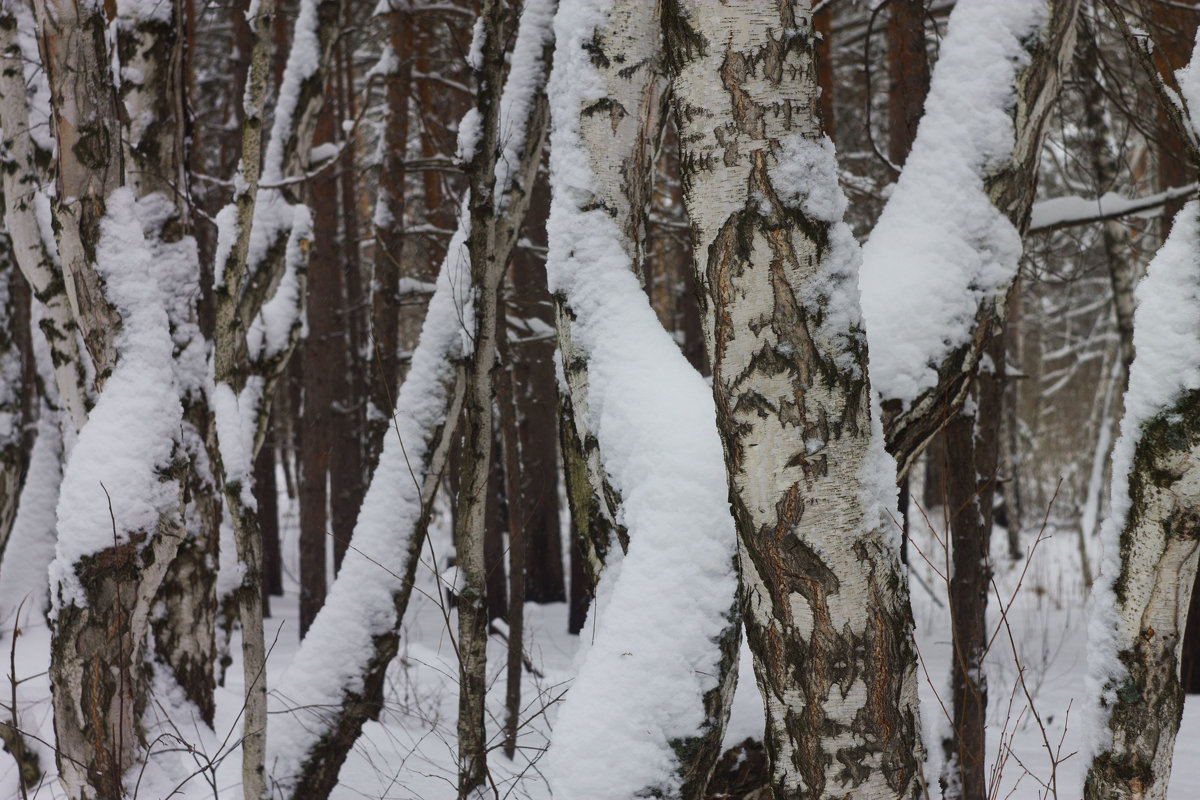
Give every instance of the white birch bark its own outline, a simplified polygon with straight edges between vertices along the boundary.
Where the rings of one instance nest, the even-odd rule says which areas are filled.
[[[1193,200],[1178,213],[1169,236],[1137,290],[1139,305],[1134,318],[1135,359],[1132,363],[1120,438],[1113,454],[1112,514],[1102,527],[1103,561],[1094,590],[1089,631],[1089,693],[1099,701],[1093,715],[1092,755],[1083,792],[1086,799],[1166,798],[1174,744],[1182,713],[1184,693],[1180,680],[1181,647],[1200,548],[1200,332],[1195,298],[1200,287],[1200,201]]]
[[[505,50],[503,32],[507,10],[501,0],[483,0],[470,52],[479,54],[472,64],[477,89],[474,122],[477,129],[475,141],[468,143],[460,136],[459,157],[467,162],[470,218],[468,240],[473,315],[466,327],[472,337],[472,355],[466,362],[467,389],[462,418],[463,437],[454,534],[456,560],[462,583],[457,606],[458,631],[457,652],[459,663],[457,735],[458,799],[484,799],[488,774],[485,718],[488,606],[484,545],[489,474],[493,444],[492,408],[493,398],[492,371],[496,363],[498,291],[507,261],[499,261],[495,248],[495,169],[499,139],[499,106]]]
[[[211,725],[215,711],[215,682],[216,562],[222,504],[206,446],[212,444],[207,362],[211,345],[200,333],[201,272],[197,244],[191,233],[191,211],[186,167],[184,78],[183,71],[185,25],[177,3],[148,4],[119,0],[115,29],[116,49],[122,72],[119,99],[124,109],[122,142],[128,183],[136,195],[148,243],[156,264],[178,357],[174,361],[184,407],[181,442],[187,457],[187,471],[181,476],[186,486],[185,535],[158,595],[164,611],[154,618],[155,655],[194,707],[188,711]]]
[[[126,792],[125,777],[145,763],[149,746],[144,715],[151,708],[147,638],[152,601],[181,538],[180,484],[172,477],[179,465],[180,395],[164,294],[151,267],[153,262],[134,195],[124,187],[119,116],[105,33],[104,8],[58,0],[37,3],[38,21],[50,84],[57,163],[57,190],[53,210],[68,299],[96,369],[96,385],[104,389],[66,464],[59,501],[57,557],[51,567],[54,631],[51,666],[59,772],[70,797],[118,797]],[[78,81],[80,72],[95,79]]]
[[[842,218],[846,202],[838,187],[832,146],[819,132],[810,4],[785,1],[733,7],[709,0],[682,2],[664,21],[673,66],[685,188],[699,278],[707,301],[705,328],[738,540],[743,614],[767,717],[765,742],[772,759],[771,786],[775,798],[915,798],[921,793],[921,749],[911,611],[897,552],[898,536],[885,511],[894,506],[894,466],[884,453],[881,428],[873,413],[857,291],[858,247]]]
[[[2,171],[5,225],[10,234],[17,263],[45,310],[41,327],[47,337],[53,359],[55,382],[73,434],[84,425],[90,403],[86,386],[85,369],[77,343],[75,322],[71,311],[52,233],[49,229],[49,201],[43,192],[38,163],[37,146],[31,134],[24,55],[18,39],[19,34],[32,35],[33,19],[26,8],[14,0],[6,0],[0,7],[0,144],[6,164]],[[49,152],[39,156],[47,163],[50,159]]]
[[[254,39],[244,97],[244,117],[238,187],[233,204],[220,211],[218,249],[214,271],[216,278],[216,319],[212,357],[214,384],[210,401],[214,413],[222,489],[234,531],[238,561],[243,571],[236,599],[241,628],[245,701],[242,748],[242,783],[244,800],[263,800],[267,791],[265,764],[267,715],[266,654],[261,601],[262,557],[252,490],[253,451],[257,428],[263,427],[256,412],[263,392],[261,381],[254,380],[246,365],[246,321],[239,308],[258,199],[263,118],[275,6],[274,0],[260,0],[252,25]]]
[[[592,646],[558,718],[545,770],[554,793],[570,797],[613,798],[636,796],[702,797],[720,748],[735,679],[740,628],[734,603],[733,538],[711,402],[706,386],[659,323],[639,283],[644,214],[662,95],[659,14],[656,4],[619,0],[610,3],[564,2],[555,23],[556,49],[551,91],[553,120],[548,277],[559,302],[558,331],[570,401],[588,460],[593,491],[628,531],[628,555],[604,571],[592,611]]]

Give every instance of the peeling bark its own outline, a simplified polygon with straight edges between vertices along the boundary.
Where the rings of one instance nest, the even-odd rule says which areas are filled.
[[[158,195],[154,228],[146,231],[151,246],[163,263],[188,262],[191,274],[168,277],[183,287],[195,281],[195,292],[179,292],[182,302],[172,303],[168,311],[178,352],[206,353],[210,346],[198,327],[201,271],[191,225],[187,170],[182,25],[175,5],[165,3],[146,16],[141,8],[121,9],[117,27],[118,59],[130,77],[121,84],[124,156],[129,183],[139,199]],[[165,612],[152,621],[156,657],[162,661],[206,724],[213,724],[215,680],[212,666],[216,659],[216,566],[221,510],[220,492],[209,468],[211,416],[197,354],[178,375],[185,389],[183,443],[188,454],[186,534],[158,593]]]

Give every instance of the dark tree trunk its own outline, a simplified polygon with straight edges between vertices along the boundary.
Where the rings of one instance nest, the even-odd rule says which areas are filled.
[[[975,415],[957,414],[944,429],[947,451],[947,500],[950,518],[950,569],[949,602],[952,624],[952,737],[943,742],[948,760],[942,776],[945,797],[966,800],[985,800],[987,793],[986,735],[987,684],[982,665],[988,638],[986,614],[991,572],[989,553],[995,483],[999,453],[999,433],[1005,383],[1005,338],[1002,333],[988,341],[987,350],[995,369],[978,373],[974,394],[978,410]]]
[[[330,171],[324,171],[313,182],[313,243],[308,275],[308,292],[317,300],[308,305],[308,335],[303,346],[303,411],[300,417],[303,433],[300,449],[300,637],[304,636],[324,602],[327,581],[326,554],[328,533],[327,482],[332,447],[333,407],[336,389],[345,378],[337,372],[338,354],[345,349],[339,328],[338,311],[342,294],[336,179]],[[323,143],[333,141],[334,115],[332,107],[326,104],[319,117],[316,141]]]
[[[1149,19],[1154,46],[1152,53],[1155,65],[1166,84],[1173,89],[1178,90],[1175,72],[1187,65],[1192,53],[1197,25],[1200,20],[1200,9],[1188,8],[1183,3],[1149,2]],[[1187,149],[1160,106],[1156,125],[1159,187],[1163,189],[1185,185],[1195,180],[1195,166],[1188,161]],[[1178,212],[1189,198],[1183,196],[1165,201],[1160,219],[1162,237],[1165,239]]]
[[[583,630],[594,590],[594,586],[589,578],[578,536],[572,535],[570,542],[570,590],[568,620],[568,632],[573,635],[577,635]],[[572,521],[572,530],[575,522]]]
[[[339,326],[341,330],[338,373],[346,377],[338,383],[333,420],[337,433],[330,457],[330,525],[332,534],[335,569],[339,569],[350,541],[366,489],[366,475],[364,467],[365,407],[367,400],[366,367],[361,356],[362,344],[366,337],[365,319],[366,299],[363,294],[362,264],[359,255],[359,228],[355,139],[351,136],[343,140],[344,153],[341,158],[338,179],[341,191],[341,206],[344,291],[340,311]],[[335,55],[338,96],[339,121],[353,120],[357,112],[354,105],[354,73],[350,40],[339,39]],[[351,20],[343,19],[343,29],[352,30]]]
[[[409,128],[408,108],[412,83],[412,58],[404,57],[386,80],[387,123],[384,128],[383,151],[375,222],[373,293],[371,299],[371,352],[367,353],[368,394],[375,415],[366,423],[366,470],[368,475],[374,471],[391,418],[399,383],[400,313],[401,299],[399,281],[402,269],[406,204],[406,181],[405,162]],[[413,50],[413,21],[402,4],[394,4],[388,18],[388,37],[392,52],[410,54]]]
[[[278,489],[275,474],[275,452],[272,432],[268,436],[256,457],[254,468],[254,495],[257,503],[259,523],[263,541],[263,580],[262,591],[264,616],[269,616],[269,595],[282,596],[282,568],[281,564],[277,493]]]
[[[888,157],[895,166],[903,166],[913,143],[929,86],[930,74],[926,48],[925,27],[926,0],[893,0],[890,4],[887,28],[889,85],[888,101],[889,113],[889,138]]]
[[[519,501],[528,538],[525,568],[525,600],[537,603],[565,602],[567,598],[560,528],[558,491],[557,384],[554,373],[555,339],[540,334],[554,328],[553,306],[547,287],[544,260],[527,247],[515,250],[512,260],[512,294],[507,312],[513,319],[517,341],[510,347],[516,422],[520,443]],[[534,186],[524,234],[535,246],[546,246],[545,226],[550,200],[548,184],[543,173]]]
[[[505,619],[508,615],[504,536],[508,523],[508,516],[512,511],[512,506],[505,492],[506,477],[505,466],[502,461],[499,433],[493,432],[487,483],[486,515],[484,537],[484,564],[487,588],[487,614],[489,624],[493,619]]]
[[[834,139],[836,128],[833,58],[833,35],[832,30],[833,12],[833,3],[826,5],[812,17],[813,28],[819,36],[815,46],[816,75],[819,92],[819,110],[822,129],[830,139]]]
[[[496,380],[496,399],[499,410],[501,448],[503,457],[505,494],[507,498],[507,528],[509,537],[508,630],[506,677],[506,712],[504,742],[504,753],[510,760],[514,758],[520,721],[521,697],[520,683],[523,665],[525,581],[527,530],[526,519],[529,509],[522,487],[521,450],[518,427],[518,416],[514,391],[512,352],[507,336],[501,335],[497,339],[500,362]],[[504,303],[500,302],[498,326],[501,331],[506,331]]]

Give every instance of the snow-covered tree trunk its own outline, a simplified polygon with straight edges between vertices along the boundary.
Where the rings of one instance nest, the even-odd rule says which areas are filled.
[[[742,601],[746,630],[767,712],[765,744],[772,763],[771,786],[775,798],[916,798],[921,790],[921,747],[911,609],[897,550],[898,535],[886,511],[894,506],[894,465],[883,451],[882,431],[873,413],[857,287],[859,249],[842,217],[845,207],[831,144],[819,132],[810,4],[782,2],[738,6],[695,0],[677,4],[663,18],[675,79],[685,191],[700,282],[704,285],[706,325],[718,417],[738,535]]]
[[[702,797],[721,745],[736,676],[740,625],[734,600],[733,525],[729,516],[712,406],[707,387],[660,324],[639,283],[646,203],[662,104],[662,55],[657,4],[628,0],[563,3],[555,23],[556,49],[551,92],[553,115],[548,276],[559,306],[558,335],[579,447],[593,485],[582,487],[578,461],[571,489],[574,510],[589,490],[609,521],[619,516],[628,533],[628,554],[608,553],[620,568],[605,568],[592,610],[591,649],[558,717],[545,771],[554,792],[568,797],[625,798],[632,796]],[[594,560],[609,543],[592,541]]]
[[[215,680],[216,564],[221,508],[219,490],[209,468],[207,448],[211,415],[207,401],[206,359],[210,345],[201,334],[198,323],[201,273],[195,239],[191,234],[191,212],[186,171],[183,22],[174,3],[146,5],[123,0],[117,4],[116,50],[126,78],[121,84],[124,157],[129,184],[146,211],[147,239],[157,263],[162,267],[158,276],[166,289],[188,287],[168,309],[173,338],[178,352],[177,369],[184,406],[183,445],[187,454],[185,519],[187,531],[158,595],[164,611],[152,621],[156,653],[207,725],[213,721]]]
[[[271,753],[273,789],[286,797],[308,800],[325,797],[336,784],[340,768],[374,709],[387,669],[398,650],[400,628],[424,546],[432,501],[446,465],[451,435],[467,389],[465,362],[472,348],[461,326],[474,315],[467,289],[471,282],[467,241],[471,221],[465,209],[440,272],[411,367],[397,397],[391,432],[387,436],[339,575],[278,690],[288,713],[278,717]],[[496,262],[505,263],[517,242],[542,151],[548,118],[544,89],[551,45],[550,26],[555,6],[554,0],[527,0],[522,14],[499,107],[498,130],[507,132],[495,163],[495,214],[488,224]]]
[[[967,0],[955,6],[946,32],[951,48],[940,55],[913,150],[891,198],[864,249],[863,306],[872,343],[872,378],[881,397],[888,451],[896,457],[902,478],[931,438],[964,403],[989,340],[1003,333],[1008,297],[1020,256],[1019,233],[1028,228],[1046,120],[1058,96],[1063,72],[1073,57],[1078,0],[1016,0],[1001,3]],[[948,236],[944,221],[953,218],[961,221]],[[956,191],[944,190],[949,181]]]
[[[1135,358],[1132,364],[1120,439],[1113,454],[1112,514],[1102,527],[1103,563],[1094,590],[1089,634],[1089,693],[1099,700],[1084,795],[1087,800],[1166,797],[1174,745],[1185,696],[1180,681],[1180,652],[1200,545],[1200,315],[1196,310],[1200,289],[1200,201],[1192,201],[1178,213],[1168,239],[1157,254],[1136,292],[1139,302],[1134,321]]]
[[[57,163],[57,190],[53,213],[68,297],[95,366],[97,387],[104,387],[66,466],[58,508],[58,553],[51,570],[54,629],[50,666],[59,770],[69,797],[123,797],[126,773],[146,762],[148,742],[145,714],[150,710],[149,620],[155,595],[182,536],[179,433],[183,414],[167,309],[178,299],[165,292],[144,233],[143,210],[124,183],[118,103],[105,36],[105,8],[58,0],[46,0],[36,5],[50,84]],[[77,81],[80,72],[95,79]]]
[[[214,266],[216,307],[212,363],[214,376],[213,401],[222,489],[234,532],[242,580],[236,601],[242,632],[245,708],[243,714],[242,779],[244,800],[261,800],[266,794],[265,765],[267,706],[261,591],[261,544],[251,490],[254,439],[259,422],[252,409],[242,410],[239,395],[247,391],[250,406],[263,390],[260,385],[251,386],[245,363],[247,322],[241,312],[240,303],[261,174],[262,131],[275,5],[274,0],[259,0],[256,17],[247,20],[253,30],[253,44],[246,81],[238,188],[231,207],[224,208],[226,231],[219,233],[217,262]]]
[[[584,147],[594,155],[596,173],[604,191],[603,203],[617,223],[630,254],[630,266],[640,277],[643,273],[647,216],[654,175],[654,162],[665,118],[666,85],[661,38],[638,26],[657,26],[657,15],[649,5],[633,9],[628,2],[616,2],[608,12],[608,21],[597,31],[592,45],[598,50],[594,65],[602,85],[596,90],[602,93],[580,115],[580,137]],[[580,513],[572,515],[582,520],[594,520],[581,540],[590,579],[595,584],[607,558],[613,534],[623,553],[628,547],[628,530],[616,519],[620,498],[606,475],[596,433],[589,429],[588,359],[571,337],[571,311],[560,294],[555,296],[557,340],[570,399],[564,400],[562,418],[565,451],[568,459],[568,494]],[[591,499],[587,498],[583,478],[590,487]]]

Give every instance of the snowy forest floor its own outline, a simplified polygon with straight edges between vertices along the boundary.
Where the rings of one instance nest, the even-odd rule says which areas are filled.
[[[1085,739],[1086,601],[1075,530],[1045,530],[1028,565],[1007,559],[1004,530],[997,528],[993,540],[996,590],[989,599],[990,631],[1002,626],[1000,597],[1006,605],[1015,594],[1008,616],[1018,657],[1001,627],[986,661],[989,696],[988,742],[989,774],[998,782],[989,797],[1022,800],[1047,797],[1057,757],[1057,798],[1079,798],[1085,760],[1079,752]],[[407,615],[401,654],[391,668],[382,719],[368,724],[332,796],[338,800],[369,798],[454,798],[457,663],[451,634],[457,624],[431,569],[424,569]],[[588,635],[568,636],[566,604],[526,607],[527,652],[538,674],[526,673],[522,689],[523,719],[517,754],[511,762],[502,754],[505,642],[497,635],[489,641],[491,776],[500,797],[550,797],[537,768],[556,715],[556,703],[568,688]],[[154,746],[156,766],[144,776],[136,796],[152,800],[173,796],[225,800],[240,798],[240,712],[242,687],[239,642],[235,634],[225,686],[218,690],[215,733],[200,725],[182,726],[178,713],[171,713],[176,729],[164,728]],[[937,535],[915,515],[909,559],[913,570],[912,597],[921,659],[922,707],[930,795],[935,798],[943,759],[941,741],[949,726],[942,703],[949,708],[950,620],[945,605],[945,553]],[[0,637],[6,664],[11,650],[16,673],[20,727],[36,735],[43,768],[54,774],[53,728],[47,675],[49,632],[43,620],[25,620],[13,652],[11,619]],[[283,505],[282,521],[286,595],[270,599],[272,615],[267,621],[269,687],[275,685],[297,649],[297,521],[295,504]],[[1174,800],[1200,797],[1200,701],[1188,701],[1176,748],[1169,797]],[[741,677],[726,738],[726,748],[749,737],[762,738],[763,713],[747,650],[742,646]],[[436,516],[430,547],[441,564],[450,550],[448,514]],[[19,798],[15,762],[0,754],[0,798]],[[28,796],[53,799],[63,796],[56,780],[49,778]],[[1045,740],[1018,680],[1018,662],[1044,729]],[[941,528],[942,509],[930,509],[928,518]],[[6,707],[12,681],[3,681],[0,694]],[[272,712],[286,708],[286,698],[273,697]],[[1036,529],[1025,536],[1026,550],[1037,538]]]

